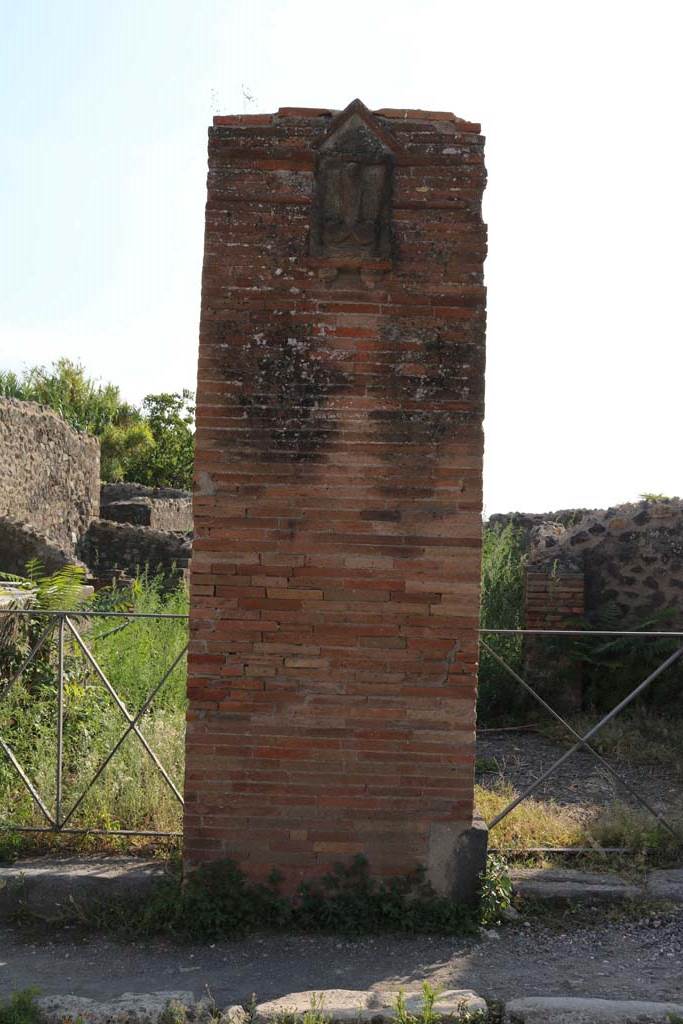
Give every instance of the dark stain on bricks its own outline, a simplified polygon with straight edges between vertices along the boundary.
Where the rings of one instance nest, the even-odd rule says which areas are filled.
[[[399,444],[436,445],[461,434],[464,428],[479,423],[483,401],[483,322],[471,322],[456,331],[444,325],[425,325],[416,320],[401,319],[386,322],[382,327],[380,336],[385,345],[386,376],[376,385],[388,396],[393,408],[373,411],[370,416],[383,440]],[[403,453],[390,450],[386,453],[388,458],[401,458]],[[457,403],[467,408],[452,408]]]
[[[283,317],[281,322],[267,324],[261,329],[255,325],[241,332],[239,342],[230,348],[230,367],[227,372],[233,383],[238,383],[238,404],[245,412],[246,430],[231,438],[232,443],[251,450],[254,457],[270,461],[316,461],[338,431],[338,423],[327,407],[327,399],[349,387],[349,376],[328,362],[320,350],[320,339],[300,324],[296,324],[288,317]]]

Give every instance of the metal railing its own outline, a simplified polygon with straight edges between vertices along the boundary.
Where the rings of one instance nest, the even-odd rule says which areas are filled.
[[[119,632],[136,620],[145,619],[189,620],[186,614],[154,613],[136,613],[124,611],[72,611],[17,608],[1,608],[0,616],[34,617],[45,616],[49,620],[22,663],[6,682],[0,681],[0,705],[47,642],[56,635],[56,761],[52,812],[5,739],[0,734],[0,746],[47,823],[41,827],[7,823],[2,826],[12,831],[141,836],[178,836],[182,833],[151,830],[76,828],[71,823],[85,798],[130,735],[138,740],[176,801],[182,806],[183,798],[167,770],[140,729],[140,724],[155,699],[187,652],[189,645],[185,643],[147,695],[136,713],[132,714],[98,662],[91,648],[93,643]],[[574,744],[486,824],[492,830],[523,801],[528,798],[554,773],[579,750],[587,750],[610,775],[676,839],[683,841],[679,831],[609,763],[590,742],[600,730],[631,704],[660,676],[683,656],[683,631],[633,631],[566,629],[545,630],[533,629],[480,629],[481,646],[528,695],[572,736]],[[485,639],[493,636],[521,637],[525,636],[554,637],[666,638],[680,641],[681,645],[666,658],[606,714],[582,735],[513,667]],[[67,639],[75,643],[125,721],[125,729],[76,800],[65,811],[63,786],[64,746],[65,648]],[[77,619],[93,620],[124,619],[123,623],[93,638],[89,647],[75,623]]]
[[[165,613],[137,613],[125,611],[71,611],[28,608],[1,608],[0,616],[23,618],[48,618],[47,622],[24,660],[5,682],[0,679],[0,705],[46,645],[56,637],[55,701],[56,705],[55,745],[56,749],[54,788],[51,810],[6,740],[0,734],[0,748],[4,753],[47,823],[41,826],[4,823],[2,827],[15,832],[173,837],[182,834],[178,832],[154,830],[78,828],[71,824],[82,803],[131,733],[139,742],[177,802],[183,806],[183,797],[167,770],[141,730],[140,724],[160,691],[187,653],[188,643],[184,644],[147,695],[138,710],[132,714],[99,663],[92,649],[94,643],[121,631],[137,620],[188,620],[188,615]],[[98,767],[84,789],[68,809],[64,809],[64,722],[65,700],[65,652],[67,643],[74,643],[126,722],[125,729]],[[112,629],[93,637],[88,644],[74,622],[78,619],[93,621],[115,619],[125,620]]]
[[[487,825],[491,831],[523,801],[528,798],[562,765],[581,749],[588,751],[659,823],[670,835],[683,843],[683,835],[604,758],[589,741],[606,725],[613,720],[636,699],[660,676],[683,656],[683,632],[673,631],[629,631],[574,629],[480,629],[480,645],[536,702],[570,733],[576,742],[545,771],[504,807]],[[485,636],[502,636],[572,637],[651,638],[679,640],[682,644],[667,657],[606,714],[601,717],[583,736],[556,710],[512,667],[487,643]]]

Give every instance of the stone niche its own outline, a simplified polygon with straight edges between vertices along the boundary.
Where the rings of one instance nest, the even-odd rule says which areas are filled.
[[[230,856],[254,879],[278,867],[290,885],[326,872],[337,861],[364,853],[374,875],[388,877],[424,865],[437,890],[470,899],[486,851],[485,831],[473,824],[473,783],[480,577],[486,230],[480,213],[485,174],[481,128],[448,113],[387,109],[371,112],[357,99],[343,112],[282,107],[277,114],[215,117],[210,133],[198,381],[184,855],[187,867]]]

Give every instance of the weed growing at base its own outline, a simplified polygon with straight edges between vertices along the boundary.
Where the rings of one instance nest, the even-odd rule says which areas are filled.
[[[274,872],[266,884],[251,882],[233,861],[223,860],[203,865],[183,881],[179,873],[159,881],[144,905],[107,905],[90,914],[89,923],[129,936],[150,936],[162,933],[193,941],[238,937],[256,931],[319,932],[355,935],[390,933],[421,934],[475,934],[483,918],[478,908],[465,907],[437,894],[425,878],[424,868],[388,881],[372,878],[366,858],[357,855],[349,865],[338,865],[320,881],[302,884],[293,897],[284,896],[280,889],[281,878]],[[482,891],[486,894],[483,911],[487,925],[500,919],[501,912],[509,905],[510,886],[502,861],[495,859],[482,877]]]
[[[36,990],[28,989],[15,994],[7,1001],[0,1001],[0,1024],[41,1024],[41,1015],[35,1000]]]
[[[409,1012],[403,990],[399,991],[394,1004],[396,1024],[439,1024],[444,1019],[434,1009],[440,990],[424,980],[421,987],[421,1005],[416,1012]],[[487,1017],[486,1011],[471,1011],[464,1000],[456,1017],[449,1015],[449,1019],[455,1024],[473,1024],[485,1021]]]
[[[315,993],[311,996],[310,1007],[303,1014],[285,1010],[278,1013],[275,1019],[275,1024],[331,1024],[331,1018],[325,1012],[324,993]],[[255,1000],[253,1005],[246,1009],[252,1022],[255,1016]]]
[[[222,1013],[212,999],[203,1001],[202,1016],[197,1019],[196,1010],[188,1010],[185,1005],[174,1000],[170,1000],[159,1019],[159,1024],[188,1024],[198,1019],[213,1024],[253,1024],[257,1017],[257,1004],[255,993],[249,1003]],[[421,988],[421,1005],[414,1011],[409,1010],[404,990],[399,990],[395,998],[393,1021],[397,1024],[442,1024],[445,1018],[434,1010],[440,991],[424,981]],[[325,992],[311,994],[309,1008],[303,1012],[284,1009],[274,1015],[272,1024],[332,1024],[333,1018],[325,1009]],[[456,1015],[450,1012],[448,1018],[450,1024],[482,1024],[490,1018],[486,1011],[472,1011],[464,1000]],[[376,1017],[378,1021],[385,1019],[383,1014]],[[361,1020],[361,1009],[357,1021]]]

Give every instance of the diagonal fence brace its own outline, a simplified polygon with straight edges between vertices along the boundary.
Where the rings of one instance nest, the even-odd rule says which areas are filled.
[[[12,750],[0,736],[0,749],[2,749],[13,766],[36,804],[47,820],[53,826],[57,825],[55,818],[51,815],[28,776],[16,758]]]
[[[150,693],[145,701],[129,724],[124,732],[97,770],[85,789],[78,798],[61,822],[61,828],[67,825],[86,796],[126,739],[138,724],[151,705],[155,697],[187,651],[190,644],[184,646],[160,680]]]
[[[643,690],[683,654],[683,647],[679,648],[644,680],[625,698],[590,730],[583,737],[561,716],[513,669],[482,639],[481,644],[494,659],[518,682],[559,722],[579,741],[498,814],[488,825],[489,829],[494,828],[501,821],[525,799],[531,795],[540,785],[581,747],[586,748],[663,826],[673,837],[679,840],[683,838],[658,811],[654,808],[632,787],[619,774],[587,741],[637,697]]]
[[[4,699],[42,647],[50,634],[55,629],[55,623],[48,621],[47,625],[40,635],[34,646],[20,667],[0,689],[0,700]]]
[[[135,720],[118,694],[107,678],[94,657],[84,642],[75,626],[67,615],[65,621],[87,659],[95,670],[100,679],[122,713],[132,730],[138,738],[180,804],[184,805],[183,798],[161,762],[140,730]]]

